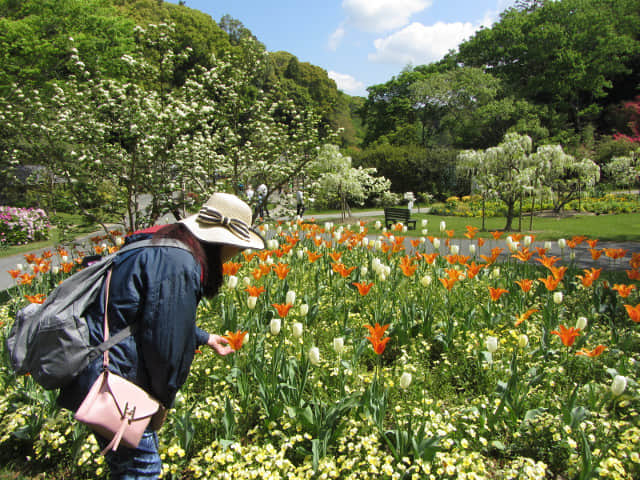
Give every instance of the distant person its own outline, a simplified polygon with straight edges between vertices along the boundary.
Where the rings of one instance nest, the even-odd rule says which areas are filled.
[[[250,183],[247,187],[246,192],[245,192],[247,200],[249,204],[251,203],[254,195],[254,191],[252,188],[251,184]]]
[[[257,216],[264,218],[265,216],[269,216],[269,212],[267,206],[267,195],[268,191],[266,185],[263,183],[258,186],[256,190],[257,198]]]
[[[304,203],[304,197],[303,193],[301,189],[298,189],[296,193],[296,208],[297,216],[302,217],[303,214],[305,210]]]

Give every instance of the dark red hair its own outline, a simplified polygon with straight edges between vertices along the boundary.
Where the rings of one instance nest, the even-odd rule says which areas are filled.
[[[170,238],[178,240],[188,246],[194,257],[201,264],[202,276],[201,276],[205,297],[212,297],[216,295],[222,283],[222,266],[220,254],[220,246],[217,244],[200,242],[183,223],[175,223],[164,226],[153,234],[153,238]]]

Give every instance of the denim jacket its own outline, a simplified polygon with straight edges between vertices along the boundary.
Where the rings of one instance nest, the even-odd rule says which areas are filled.
[[[202,295],[201,266],[189,251],[180,248],[163,246],[134,249],[123,253],[114,260],[110,286],[108,314],[110,335],[114,334],[128,325],[137,322],[136,333],[109,349],[109,369],[140,386],[168,408],[172,406],[177,392],[186,380],[197,347],[207,343],[209,334],[195,326],[196,310]],[[86,367],[70,384],[61,389],[58,400],[60,405],[73,411],[77,409],[102,369],[102,355]],[[92,343],[97,345],[103,341],[104,286],[103,291],[87,314]],[[150,235],[135,235],[129,240],[137,241]]]

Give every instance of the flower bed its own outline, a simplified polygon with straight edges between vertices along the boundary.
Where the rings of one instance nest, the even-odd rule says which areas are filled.
[[[34,241],[43,240],[48,238],[51,226],[48,218],[46,214],[42,209],[28,208],[29,209],[4,206],[0,206],[0,247],[25,244]]]
[[[618,249],[599,249],[596,239],[575,238],[562,243],[568,253],[559,258],[521,238],[482,240],[467,232],[474,243],[473,255],[463,255],[447,237],[410,241],[387,233],[376,239],[367,238],[366,224],[354,228],[298,223],[269,228],[269,248],[224,265],[225,283],[219,296],[200,305],[198,323],[211,331],[228,331],[238,351],[225,359],[208,350],[197,353],[190,376],[160,435],[165,478],[332,478],[447,479],[638,478],[640,474],[640,399],[637,382],[640,371],[640,291],[640,257]],[[55,393],[42,391],[29,377],[14,378],[4,362],[0,371],[0,461],[65,473],[70,478],[104,478],[107,474],[94,439],[55,406]],[[0,319],[6,335],[12,311],[26,300],[41,301],[53,284],[75,269],[74,252],[58,252],[47,258],[30,258],[35,273],[16,273],[19,294],[0,311]],[[586,241],[602,263],[617,262],[620,274],[604,273],[600,268],[576,269],[567,250]]]

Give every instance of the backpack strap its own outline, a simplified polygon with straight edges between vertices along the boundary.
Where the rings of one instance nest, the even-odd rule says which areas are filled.
[[[101,354],[103,355],[103,367],[107,368],[109,360],[108,355],[108,350],[113,346],[136,332],[138,327],[137,322],[128,325],[113,336],[109,336],[108,320],[107,316],[111,275],[112,273],[112,268],[108,268],[106,280],[105,291],[103,342],[93,348],[89,356],[91,362]],[[183,243],[174,239],[162,238],[164,239],[149,239],[137,241],[124,247],[113,254],[117,255],[126,251],[152,246],[155,247],[171,247],[180,248],[189,251],[191,250]]]

